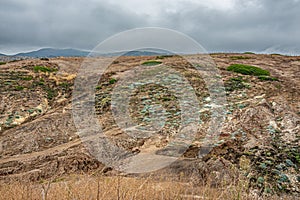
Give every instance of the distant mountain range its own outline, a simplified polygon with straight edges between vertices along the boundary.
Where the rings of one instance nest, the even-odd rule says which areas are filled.
[[[41,58],[64,57],[83,57],[87,56],[92,52],[90,51],[89,51],[74,49],[69,48],[69,49],[44,48],[43,48],[41,49],[29,52],[20,53],[13,55],[9,55],[1,54],[0,52],[0,57],[4,58],[4,57],[9,60],[16,59],[21,59],[25,57],[37,58]],[[142,49],[144,50],[139,50],[127,52],[120,52],[101,54],[95,54],[98,56],[122,56],[120,55],[129,56],[146,56],[167,55],[171,55],[173,54],[167,51],[152,49]],[[300,53],[300,49],[298,48],[294,48],[282,46],[273,46],[261,51],[257,51],[254,53],[262,54],[266,54],[279,53],[285,55],[299,55]]]
[[[24,57],[33,57],[37,58],[42,57],[57,57],[61,56],[66,57],[75,57],[86,56],[90,53],[87,51],[85,51],[73,49],[60,49],[48,48],[45,48],[38,50],[24,53],[20,53],[13,56]]]
[[[0,54],[0,56],[13,57],[24,57],[41,58],[46,57],[44,58],[61,57],[84,57],[89,55],[91,53],[88,51],[73,49],[62,49],[48,48],[44,48],[39,50],[23,53],[19,53],[14,55],[10,55]],[[99,54],[99,56],[117,56],[121,55],[128,56],[141,56],[162,55],[170,55],[170,53],[166,51],[146,50],[143,50],[139,51],[132,51],[125,53],[120,52],[103,54]]]

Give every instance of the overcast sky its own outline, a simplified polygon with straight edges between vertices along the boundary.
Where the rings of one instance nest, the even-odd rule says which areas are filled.
[[[65,48],[92,49],[100,42],[112,35],[130,29],[151,26],[169,28],[185,33],[193,38],[209,51],[241,52],[246,51],[266,51],[270,52],[274,51],[295,54],[300,54],[300,0],[148,0],[47,0],[0,0],[0,53],[13,53],[46,47]]]

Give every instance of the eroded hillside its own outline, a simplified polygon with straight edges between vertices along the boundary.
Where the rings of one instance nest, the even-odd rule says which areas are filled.
[[[300,195],[300,93],[300,57],[293,57],[274,55],[235,54],[213,54],[212,57],[219,69],[221,76],[217,77],[223,81],[226,92],[226,118],[219,137],[215,143],[213,150],[202,158],[198,157],[202,142],[206,135],[211,115],[210,110],[213,105],[204,81],[195,71],[186,60],[176,56],[119,57],[103,75],[96,88],[95,103],[96,114],[106,136],[114,143],[130,152],[137,154],[151,148],[160,148],[165,147],[179,127],[180,112],[177,99],[165,88],[153,84],[143,85],[131,95],[130,106],[131,117],[136,122],[145,126],[151,122],[151,114],[155,113],[154,108],[148,105],[159,104],[167,111],[166,123],[158,135],[148,138],[131,138],[116,125],[111,110],[111,94],[116,84],[126,75],[126,71],[138,66],[147,65],[146,61],[151,61],[150,64],[170,66],[182,74],[190,83],[194,89],[201,108],[200,116],[201,124],[198,128],[195,139],[188,149],[178,161],[156,173],[161,174],[166,174],[176,179],[183,174],[189,180],[193,177],[194,183],[211,176],[215,177],[213,184],[218,185],[222,177],[234,179],[236,171],[245,176],[249,183],[250,188],[258,193],[287,193],[295,195]],[[0,90],[1,94],[0,117],[0,178],[4,180],[29,179],[33,181],[75,173],[96,171],[104,167],[102,162],[91,156],[78,136],[72,116],[72,93],[74,81],[83,58],[53,58],[51,59],[31,59],[8,63],[0,65]],[[268,71],[270,75],[266,76],[248,75],[226,70],[231,64],[242,64],[256,66]],[[104,171],[107,175],[119,173],[107,167]]]

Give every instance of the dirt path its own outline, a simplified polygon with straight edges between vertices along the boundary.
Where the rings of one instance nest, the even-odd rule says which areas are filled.
[[[18,161],[27,160],[41,156],[55,154],[62,152],[70,148],[78,145],[82,143],[83,142],[79,139],[60,145],[56,146],[57,147],[52,148],[42,151],[25,154],[18,155],[3,159],[0,159],[0,165],[6,163],[14,161]]]

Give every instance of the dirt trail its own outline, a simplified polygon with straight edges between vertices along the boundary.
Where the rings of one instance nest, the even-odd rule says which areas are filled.
[[[73,141],[60,145],[59,145],[53,148],[48,149],[43,151],[35,152],[27,154],[18,155],[3,159],[0,159],[0,164],[2,164],[14,161],[18,161],[18,162],[35,158],[41,156],[56,154],[57,154],[66,150],[69,148],[76,146],[82,143],[83,142],[79,139]]]

